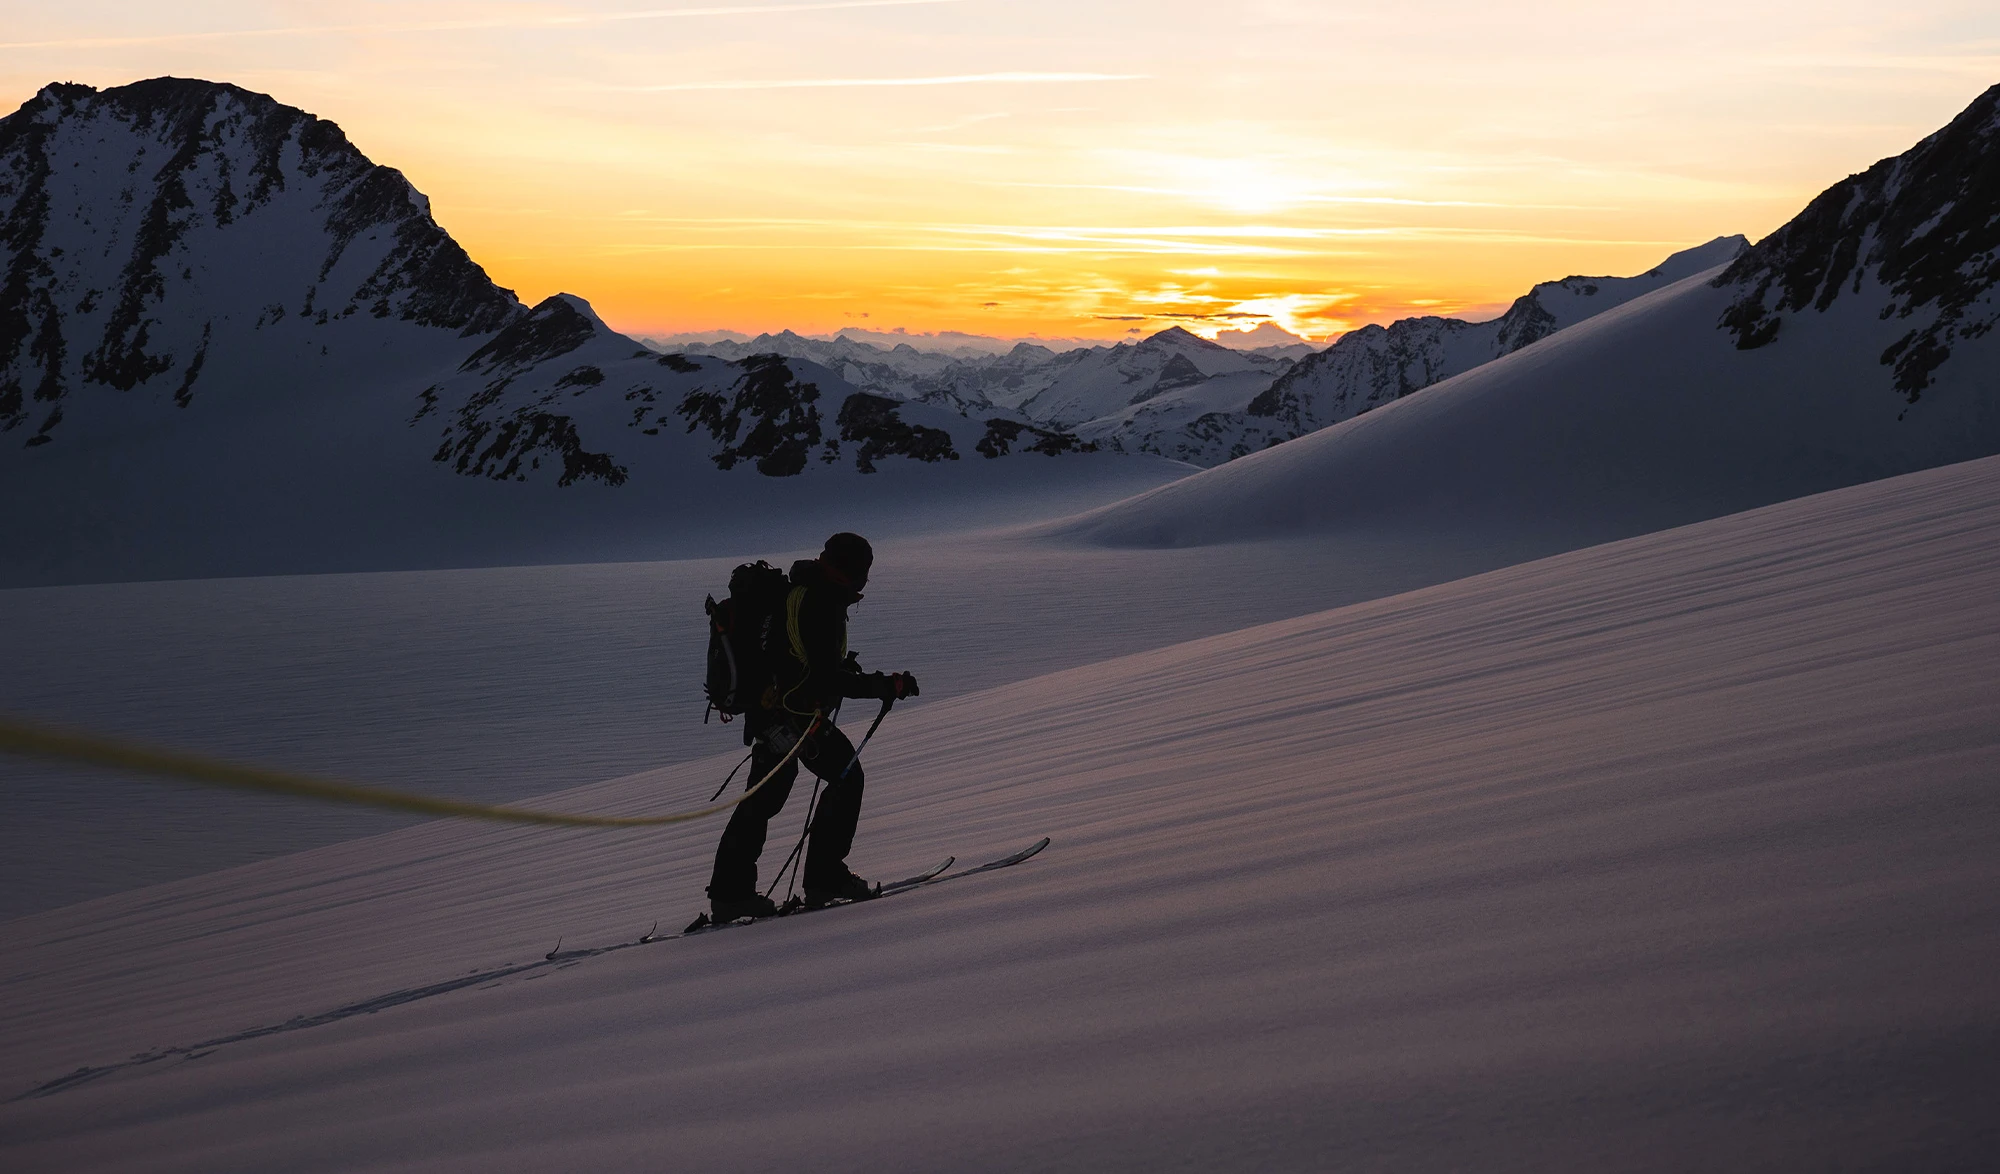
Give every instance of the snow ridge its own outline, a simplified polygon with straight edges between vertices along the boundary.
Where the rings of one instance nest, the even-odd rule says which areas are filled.
[[[1231,458],[1336,424],[1523,348],[1569,326],[1740,255],[1750,244],[1741,235],[1723,237],[1675,254],[1647,273],[1627,278],[1573,276],[1536,285],[1499,318],[1479,323],[1434,316],[1401,319],[1386,327],[1371,325],[1347,334],[1329,348],[1302,361],[1249,404],[1239,420],[1215,421],[1212,444],[1228,446],[1222,455]]]

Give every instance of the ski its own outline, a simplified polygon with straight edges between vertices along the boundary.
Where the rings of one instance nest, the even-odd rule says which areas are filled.
[[[924,883],[936,877],[950,867],[957,859],[953,856],[948,856],[922,873],[897,881],[877,884],[872,899]],[[702,913],[683,931],[684,935],[729,925],[750,924],[759,918],[740,918],[728,923],[714,922],[707,913]],[[801,898],[794,896],[780,906],[775,916],[785,916],[856,902],[843,900],[816,907],[807,907]],[[648,935],[640,940],[640,944],[657,939],[650,930]]]
[[[1045,836],[1022,850],[979,865],[952,872],[946,872],[955,861],[955,857],[948,857],[930,870],[905,879],[879,885],[873,900],[960,878],[1016,865],[1032,857],[1048,847],[1051,841]],[[713,921],[707,913],[700,913],[681,934],[666,938],[650,937],[644,940],[658,941],[773,920],[769,917],[760,919],[743,918],[721,923]],[[795,916],[858,904],[867,901],[837,901],[811,908],[795,897],[779,909],[778,917]]]
[[[1043,837],[1026,848],[1012,854],[940,879],[947,880],[1008,867],[1021,863],[1036,855],[1051,844],[1050,838]]]
[[[931,868],[919,874],[897,881],[877,884],[877,896],[889,894],[933,879],[950,867],[956,860],[955,856],[947,856]]]

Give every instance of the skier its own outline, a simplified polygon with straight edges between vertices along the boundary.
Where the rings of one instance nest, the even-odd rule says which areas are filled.
[[[917,681],[911,673],[864,673],[846,647],[847,607],[860,600],[874,559],[870,543],[855,533],[832,534],[817,559],[796,561],[789,574],[791,586],[772,643],[789,652],[775,654],[774,683],[746,714],[745,743],[752,747],[750,780],[763,779],[801,740],[817,711],[827,716],[763,788],[735,808],[719,843],[708,893],[714,922],[774,915],[778,907],[757,890],[757,861],[766,842],[768,822],[785,805],[801,763],[827,785],[812,819],[803,872],[805,903],[812,908],[837,900],[862,900],[876,895],[874,888],[851,872],[846,865],[860,810],[865,775],[850,740],[830,719],[844,697],[892,701],[918,696]]]

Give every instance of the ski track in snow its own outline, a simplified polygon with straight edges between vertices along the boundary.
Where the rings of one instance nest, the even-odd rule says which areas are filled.
[[[487,988],[514,977],[547,968],[565,969],[586,960],[632,948],[680,940],[688,937],[752,924],[746,920],[725,924],[703,924],[700,919],[681,932],[659,935],[657,923],[639,938],[600,946],[563,948],[562,940],[540,961],[483,971],[369,998],[311,1016],[296,1016],[279,1024],[260,1026],[190,1045],[178,1045],[136,1055],[125,1061],[100,1067],[84,1067],[40,1085],[13,1099],[22,1100],[54,1095],[119,1071],[164,1061],[201,1059],[221,1047],[284,1032],[304,1030],[473,987]],[[1046,836],[1024,850],[940,876],[953,861],[950,857],[927,874],[883,886],[883,897],[893,896],[1018,864],[1045,849],[1050,843]],[[785,917],[840,908],[843,903],[819,909],[807,908],[786,912]]]
[[[0,987],[1,1076],[17,1097],[67,1072],[463,977],[490,981],[127,1070],[0,1107],[0,1162],[18,1169],[959,1169],[1976,1167],[2000,1138],[1995,1119],[2000,797],[2000,458],[1873,483],[1345,607],[1091,663],[898,711],[871,768],[855,867],[882,876],[947,850],[976,861],[1046,831],[1057,843],[1031,866],[821,918],[522,972],[555,940],[621,942],[697,903],[716,826],[617,833],[429,823],[15,920]],[[706,785],[734,759],[718,756],[544,797],[551,806],[632,814]],[[1141,577],[1122,599],[1134,609],[1178,586]]]

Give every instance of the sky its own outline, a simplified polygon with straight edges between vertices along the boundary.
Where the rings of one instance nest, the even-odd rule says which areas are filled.
[[[817,0],[695,4],[644,0],[369,2],[0,0],[0,104],[10,110],[51,80],[108,86],[165,74],[231,81],[337,122],[372,160],[402,169],[469,254],[527,301],[570,291],[626,333],[867,329],[1115,339],[1179,324],[1205,335],[1270,322],[1315,341],[1419,312],[1490,318],[1537,280],[1643,272],[1671,252],[1730,232],[1763,237],[1830,183],[1911,146],[2000,79],[2000,5],[1939,0],[1684,0],[1680,2],[1236,0]]]

